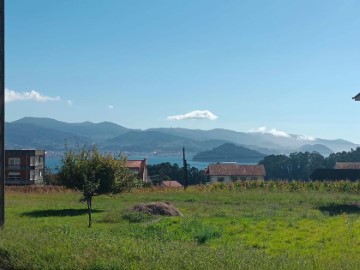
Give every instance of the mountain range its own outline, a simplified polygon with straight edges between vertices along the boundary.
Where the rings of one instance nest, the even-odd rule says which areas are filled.
[[[67,123],[48,118],[26,117],[15,121],[5,123],[6,149],[13,149],[36,148],[51,151],[62,151],[67,147],[96,144],[100,149],[108,151],[120,151],[127,154],[166,155],[179,154],[184,146],[189,154],[194,154],[215,148],[226,143],[230,143],[248,148],[263,154],[288,154],[292,152],[316,151],[326,156],[333,152],[348,151],[359,146],[351,142],[342,139],[328,140],[317,138],[310,138],[299,135],[277,136],[269,133],[253,132],[240,132],[224,129],[201,130],[197,129],[173,128],[155,128],[143,130],[137,129],[130,129],[111,122],[94,123],[90,122],[76,123]]]

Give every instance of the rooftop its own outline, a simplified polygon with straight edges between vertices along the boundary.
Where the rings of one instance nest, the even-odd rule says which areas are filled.
[[[360,169],[360,162],[336,162],[335,167],[333,168],[338,169]]]
[[[167,187],[183,187],[178,181],[170,180],[166,181],[162,181],[161,185]]]

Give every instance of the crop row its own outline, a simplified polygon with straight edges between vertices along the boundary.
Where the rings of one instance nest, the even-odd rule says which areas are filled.
[[[282,181],[276,180],[264,181],[258,180],[260,181],[249,180],[251,181],[242,181],[230,183],[214,183],[210,184],[189,186],[187,189],[188,192],[196,192],[201,191],[205,192],[220,191],[232,191],[261,190],[268,191],[291,192],[324,191],[322,192],[336,192],[354,194],[360,194],[360,181],[310,181],[306,182],[302,181]],[[42,193],[52,193],[65,192],[69,190],[62,186],[7,186],[5,191],[9,192]],[[174,191],[174,188],[166,188],[154,186],[149,187],[136,189],[136,192],[154,192],[152,191],[160,192]],[[178,188],[179,192],[183,190],[182,188]]]

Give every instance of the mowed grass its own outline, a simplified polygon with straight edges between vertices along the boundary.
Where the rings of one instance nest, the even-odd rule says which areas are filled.
[[[11,269],[360,269],[360,196],[343,193],[313,192],[286,192],[258,190],[238,191],[200,191],[196,189],[168,191],[138,191],[114,197],[103,196],[94,198],[93,228],[87,228],[87,216],[84,204],[79,203],[80,194],[72,191],[49,194],[6,192],[6,225],[0,232],[0,268]],[[182,217],[151,217],[144,215],[131,213],[127,209],[139,202],[169,201],[183,213]]]

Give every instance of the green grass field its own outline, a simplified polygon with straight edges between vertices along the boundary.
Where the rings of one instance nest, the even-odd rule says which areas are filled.
[[[6,225],[0,232],[0,268],[11,269],[360,269],[360,195],[336,192],[316,191],[309,192],[271,191],[257,189],[242,191],[221,190],[211,191],[201,191],[201,189],[190,189],[186,191],[138,191],[114,197],[103,196],[94,198],[93,228],[87,228],[87,216],[84,204],[79,203],[80,194],[72,191],[50,194],[24,193],[6,191]],[[132,213],[126,210],[138,202],[169,201],[183,213],[183,217],[152,217]]]

